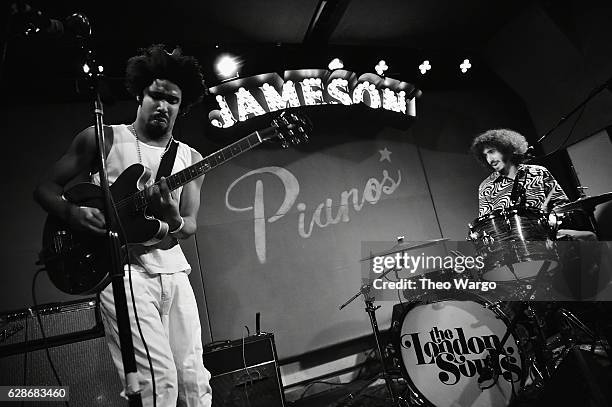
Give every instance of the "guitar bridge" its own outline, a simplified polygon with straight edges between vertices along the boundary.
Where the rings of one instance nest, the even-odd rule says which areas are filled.
[[[60,255],[65,253],[69,251],[72,247],[72,236],[65,230],[57,230],[53,237],[53,242],[52,253],[56,255]]]
[[[47,244],[39,254],[39,260],[35,263],[38,265],[46,264],[51,261],[56,261],[68,254],[74,248],[72,234],[66,230],[56,230],[53,234]]]

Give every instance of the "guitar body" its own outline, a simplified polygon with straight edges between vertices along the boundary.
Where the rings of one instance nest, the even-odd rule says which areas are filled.
[[[41,258],[45,264],[50,279],[55,286],[62,291],[73,295],[84,295],[102,291],[110,282],[110,253],[106,236],[73,230],[70,226],[57,217],[48,216],[43,231],[43,249]],[[117,228],[124,248],[126,244],[153,244],[159,241],[162,225],[160,221],[146,214],[145,209],[137,209],[134,204],[116,205],[120,223]],[[126,169],[109,188],[115,205],[142,190],[150,177],[150,171],[140,164],[134,164]],[[97,185],[90,183],[79,183],[64,192],[65,200],[80,206],[94,207],[103,210],[102,189]]]

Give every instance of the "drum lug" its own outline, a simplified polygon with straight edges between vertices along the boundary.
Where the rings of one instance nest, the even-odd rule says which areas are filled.
[[[483,233],[482,240],[484,245],[488,246],[492,244],[495,240],[493,236],[489,235],[485,230]]]

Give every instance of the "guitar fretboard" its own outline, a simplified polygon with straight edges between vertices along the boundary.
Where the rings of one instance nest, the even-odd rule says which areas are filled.
[[[257,131],[205,157],[201,161],[165,178],[171,191],[176,189],[203,175],[207,172],[215,168],[241,154],[261,144],[262,140]],[[136,193],[132,196],[135,207],[137,210],[145,208],[148,203],[145,192],[147,190],[143,190]],[[119,205],[125,204],[132,200],[130,198],[119,203]],[[159,184],[159,181],[154,184]]]

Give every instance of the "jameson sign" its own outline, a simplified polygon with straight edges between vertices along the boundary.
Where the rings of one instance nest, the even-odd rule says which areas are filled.
[[[384,78],[372,73],[358,75],[352,72],[340,69],[332,71],[321,69],[317,70],[301,70],[285,71],[283,80],[276,72],[232,80],[209,89],[210,94],[214,96],[219,109],[209,111],[209,121],[214,127],[227,128],[256,116],[295,107],[333,104],[347,106],[362,103],[373,109],[382,109],[406,116],[416,116],[416,108],[415,95],[420,92],[414,85],[390,78]]]
[[[442,330],[435,326],[427,333],[407,333],[401,336],[401,347],[414,355],[416,367],[429,369],[434,365],[438,370],[438,379],[445,385],[456,385],[462,377],[478,377],[485,367],[493,369],[499,377],[509,382],[518,382],[523,374],[515,347],[509,346],[502,353],[500,339],[496,334],[477,336],[467,336],[462,327]]]

